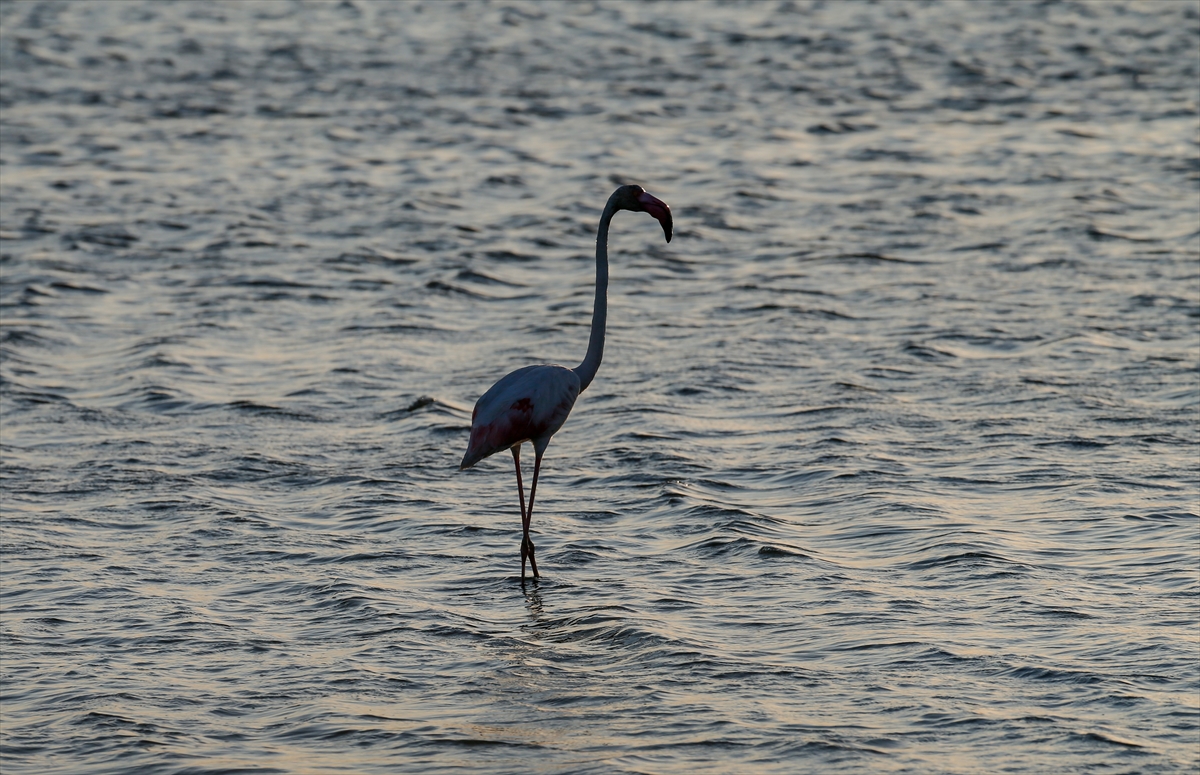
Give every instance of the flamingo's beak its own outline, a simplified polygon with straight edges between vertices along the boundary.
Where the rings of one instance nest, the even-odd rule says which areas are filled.
[[[669,206],[665,203],[645,191],[638,195],[638,200],[645,212],[649,213],[659,221],[663,229],[667,242],[671,242],[673,223]]]

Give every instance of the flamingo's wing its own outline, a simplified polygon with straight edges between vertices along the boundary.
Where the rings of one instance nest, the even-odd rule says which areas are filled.
[[[489,389],[477,402],[473,414],[469,447],[460,465],[461,469],[469,468],[481,459],[525,441],[532,441],[543,449],[548,440],[565,422],[579,393],[579,378],[572,370],[556,365],[537,365],[523,368],[508,374]]]

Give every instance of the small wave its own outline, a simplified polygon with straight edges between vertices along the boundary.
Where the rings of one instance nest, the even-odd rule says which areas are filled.
[[[797,547],[786,545],[780,545],[768,544],[760,547],[757,553],[761,556],[772,557],[786,557],[802,559],[811,559],[811,556]]]
[[[1035,443],[1036,447],[1063,447],[1080,450],[1103,449],[1112,445],[1112,442],[1105,442],[1084,438],[1077,437],[1073,438]]]
[[[213,405],[199,401],[180,390],[155,384],[149,384],[125,393],[125,397],[117,406],[123,410],[143,410],[166,415],[196,411]]]
[[[1013,567],[1030,567],[1026,564],[1014,561],[994,553],[980,550],[972,550],[949,553],[908,563],[904,566],[914,570],[925,570],[948,567],[989,568],[997,565]]]
[[[1002,671],[1003,675],[1019,679],[1042,682],[1063,683],[1089,685],[1101,684],[1107,681],[1105,676],[1089,671],[1069,670],[1030,666],[1019,666]]]
[[[0,344],[5,345],[5,360],[9,358],[8,353],[18,348],[30,348],[49,349],[69,344],[69,340],[64,337],[51,336],[48,328],[41,328],[37,331],[7,324],[0,328]]]
[[[406,257],[392,251],[369,246],[364,246],[342,253],[335,258],[324,259],[325,264],[350,266],[369,265],[396,266],[406,266],[418,263],[419,259]]]
[[[241,413],[265,417],[272,417],[309,422],[322,422],[321,418],[306,412],[282,408],[266,404],[262,404],[247,400],[237,400],[224,405],[229,409]]]
[[[1114,735],[1110,733],[1106,733],[1095,731],[1076,733],[1079,737],[1085,740],[1099,742],[1131,749],[1140,749],[1145,748],[1147,744],[1134,741],[1130,739]]]
[[[461,295],[480,300],[497,298],[492,296],[475,291],[456,285],[438,280],[430,280],[424,285],[427,289],[444,293]]]

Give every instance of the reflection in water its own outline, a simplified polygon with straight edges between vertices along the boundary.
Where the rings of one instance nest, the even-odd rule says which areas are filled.
[[[540,588],[540,581],[537,579],[522,579],[521,584],[522,590],[525,596],[527,608],[531,620],[535,623],[539,623],[542,619],[543,609]]]

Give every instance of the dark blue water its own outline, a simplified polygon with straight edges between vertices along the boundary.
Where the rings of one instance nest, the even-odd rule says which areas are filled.
[[[0,766],[4,773],[391,773],[1196,772],[1200,757],[1200,8],[1194,3],[467,3],[103,2],[0,2],[0,460]],[[546,454],[533,523],[541,582],[519,582],[520,521],[510,459],[500,455],[459,473],[473,403],[494,380],[523,364],[582,360],[592,305],[594,227],[609,192],[633,180],[672,205],[677,233],[669,246],[650,217],[622,213],[614,223],[606,362]]]

